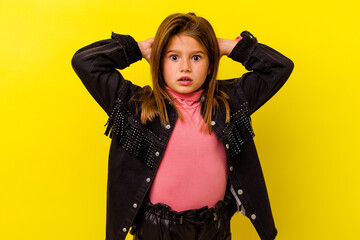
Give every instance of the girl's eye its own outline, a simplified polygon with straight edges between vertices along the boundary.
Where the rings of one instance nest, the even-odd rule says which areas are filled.
[[[196,55],[191,58],[194,58],[192,59],[196,61],[200,60],[201,57],[198,55]]]
[[[178,56],[176,55],[171,55],[170,58],[172,60],[178,60]]]

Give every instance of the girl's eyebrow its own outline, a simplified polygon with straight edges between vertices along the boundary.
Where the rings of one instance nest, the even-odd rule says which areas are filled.
[[[168,50],[166,53],[166,54],[169,53],[177,53],[182,52],[180,50],[170,49],[172,50]],[[205,56],[205,53],[201,50],[196,50],[189,53],[194,54],[204,54]]]

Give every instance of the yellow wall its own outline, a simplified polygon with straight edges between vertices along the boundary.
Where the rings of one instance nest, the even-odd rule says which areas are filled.
[[[112,0],[1,0],[0,8],[0,240],[54,240],[61,239],[92,240],[104,239],[107,168],[107,159],[110,140],[103,135],[107,116],[91,97],[71,68],[70,60],[76,50],[95,41],[110,37],[111,31],[133,35],[135,39],[140,40],[153,36],[162,19],[171,13],[192,11],[207,18],[213,25],[219,37],[234,38],[243,30],[249,30],[263,43],[268,44],[291,58],[295,63],[295,69],[290,79],[279,93],[253,116],[253,124],[256,135],[255,139],[266,179],[274,215],[279,233],[278,240],[331,239],[359,239],[358,223],[360,195],[359,112],[360,78],[358,69],[359,55],[358,6],[355,1],[312,0],[294,1],[277,0],[237,1],[204,1],[184,0],[180,1]],[[234,239],[258,240],[258,236],[248,220],[236,214],[232,222]],[[149,67],[145,60],[122,72],[126,78],[144,86],[149,80]],[[219,78],[237,77],[244,72],[242,65],[223,58]]]

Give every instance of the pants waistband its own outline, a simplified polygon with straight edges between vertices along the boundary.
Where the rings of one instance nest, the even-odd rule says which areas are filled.
[[[146,198],[144,206],[144,211],[155,215],[165,219],[178,222],[183,225],[183,222],[187,222],[200,225],[210,221],[214,221],[218,220],[219,216],[223,216],[228,207],[232,202],[231,196],[225,196],[225,199],[220,201],[216,204],[214,208],[208,208],[207,206],[197,209],[192,209],[179,212],[172,210],[170,206],[162,203],[152,204],[148,198]]]

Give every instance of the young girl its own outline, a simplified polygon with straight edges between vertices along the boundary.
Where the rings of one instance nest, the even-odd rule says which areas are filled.
[[[207,240],[231,239],[230,220],[235,212],[240,212],[251,220],[261,239],[274,239],[277,233],[274,223],[263,175],[253,140],[254,134],[251,125],[250,116],[279,90],[288,78],[293,68],[293,62],[268,46],[259,43],[249,32],[245,31],[235,40],[217,39],[208,21],[191,13],[170,15],[161,24],[154,38],[137,43],[131,36],[112,33],[111,39],[96,42],[77,51],[72,60],[73,67],[87,89],[109,116],[106,132],[112,139],[109,157],[106,240],[123,240],[130,229],[135,239],[152,240],[156,239]],[[122,69],[143,58],[150,62],[153,84],[153,88],[137,86],[126,80],[116,69]],[[230,58],[243,64],[249,72],[239,78],[222,81],[216,80],[221,55],[226,55]]]

